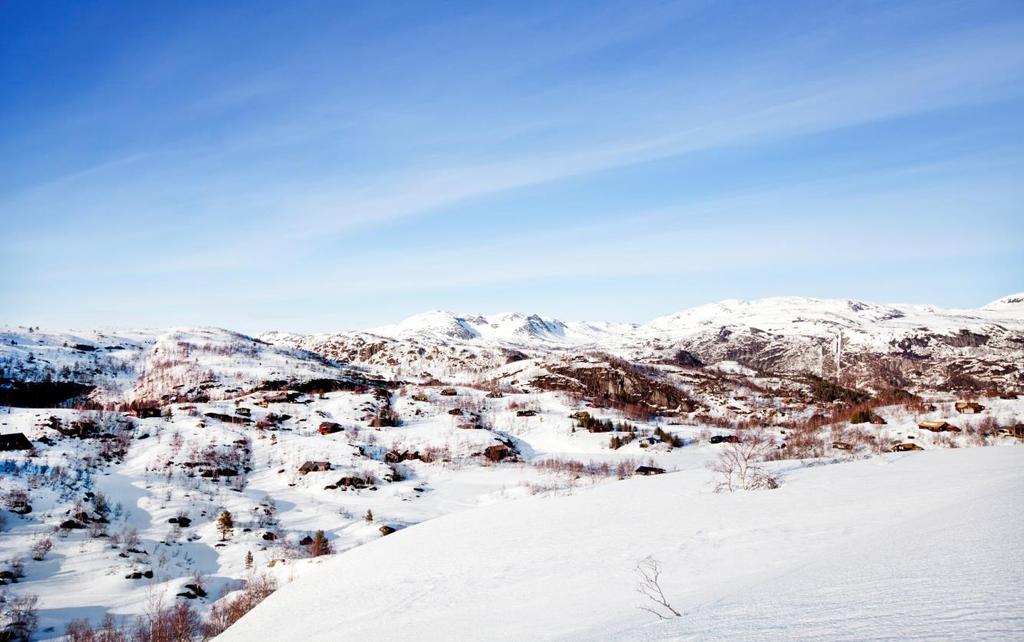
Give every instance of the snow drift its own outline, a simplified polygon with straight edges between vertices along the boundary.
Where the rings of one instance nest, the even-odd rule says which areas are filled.
[[[221,640],[283,639],[512,640],[804,639],[1020,639],[1024,632],[1024,553],[1020,507],[1024,497],[1024,448],[1005,447],[918,453],[794,470],[779,490],[720,495],[709,492],[709,472],[701,470],[630,480],[565,497],[529,499],[455,514],[424,523],[343,554],[277,592],[221,636]],[[648,554],[663,563],[662,588],[683,617],[659,621],[635,607],[645,604],[636,588],[635,563]]]

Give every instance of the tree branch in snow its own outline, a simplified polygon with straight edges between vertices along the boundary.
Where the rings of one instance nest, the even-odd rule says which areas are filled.
[[[655,615],[660,619],[670,619],[670,617],[681,617],[681,613],[671,606],[664,594],[660,585],[661,565],[654,557],[649,556],[637,562],[635,571],[640,578],[636,590],[654,605],[639,605],[639,609]]]

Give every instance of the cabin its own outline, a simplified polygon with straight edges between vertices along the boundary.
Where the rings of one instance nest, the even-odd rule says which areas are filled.
[[[502,392],[498,391],[491,391],[485,396],[492,399],[498,398],[503,398],[504,396]]]
[[[443,396],[456,396],[457,392],[455,388],[448,387],[441,390],[439,394]]]
[[[536,411],[532,410],[521,410],[517,412],[517,417],[533,417],[537,415]]]
[[[299,393],[286,391],[277,391],[264,394],[264,395],[254,403],[259,406],[265,408],[274,403],[288,403],[293,401],[298,398]]]
[[[387,463],[400,463],[404,461],[410,461],[417,460],[429,463],[430,461],[430,455],[427,453],[421,453],[418,451],[399,451],[396,449],[387,452],[384,456],[384,461]]]
[[[873,414],[869,421],[873,425],[886,425],[886,420],[877,414]]]
[[[637,475],[647,476],[663,474],[666,472],[665,469],[651,466],[639,466],[635,471],[636,476]]]
[[[33,446],[31,442],[24,434],[20,432],[0,435],[0,451],[32,450]]]
[[[929,420],[927,421],[923,421],[918,424],[919,428],[939,433],[944,432],[960,432],[959,428],[952,425],[945,421],[939,420]]]
[[[839,441],[832,442],[832,448],[834,449],[847,451],[852,450],[852,445],[848,443]]]
[[[251,424],[252,422],[249,418],[233,415],[228,415],[223,413],[211,412],[207,412],[203,415],[208,418],[217,420],[225,423],[229,423],[243,425]]]
[[[915,451],[920,450],[924,450],[922,447],[916,444],[907,442],[908,443],[901,443],[897,444],[892,448],[893,452]]]
[[[713,444],[726,443],[739,443],[739,438],[734,435],[714,435],[709,438],[709,443]]]
[[[307,461],[299,467],[298,472],[304,475],[313,472],[323,472],[330,471],[332,467],[331,463],[327,461]]]
[[[955,409],[962,414],[974,414],[982,412],[984,410],[984,406],[976,402],[962,401],[957,401],[955,404]]]

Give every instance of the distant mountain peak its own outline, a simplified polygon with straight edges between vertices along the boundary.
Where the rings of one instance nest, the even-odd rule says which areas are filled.
[[[1020,292],[1020,293],[1009,295],[996,300],[982,307],[983,310],[997,310],[1009,308],[1015,308],[1024,306],[1024,292]]]

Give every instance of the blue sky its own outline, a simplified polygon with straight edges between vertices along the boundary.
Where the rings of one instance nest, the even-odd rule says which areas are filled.
[[[574,319],[641,321],[709,301],[789,294],[973,307],[1024,288],[1024,8],[1021,2],[385,2],[89,3],[12,1],[0,4],[0,321],[56,327],[220,325],[252,332],[273,329],[324,331],[372,326],[430,309],[483,312],[518,310]]]

